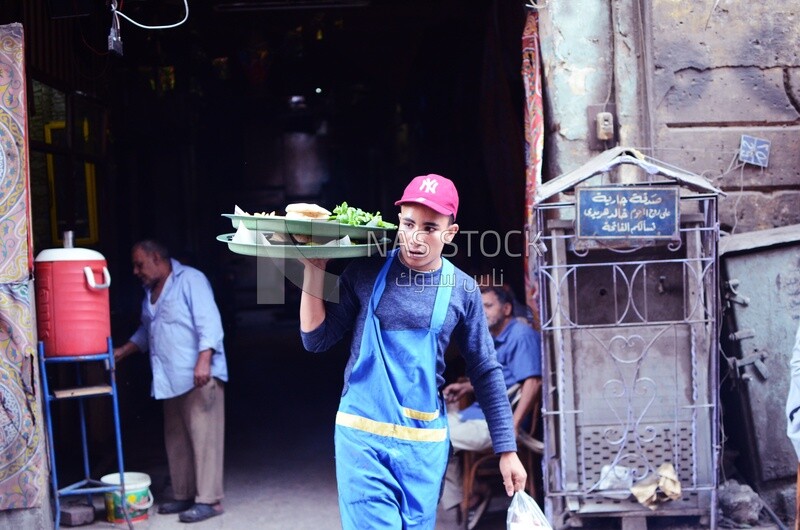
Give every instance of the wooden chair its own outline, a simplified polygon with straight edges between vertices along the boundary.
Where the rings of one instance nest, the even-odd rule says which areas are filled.
[[[536,485],[541,476],[541,470],[538,462],[543,454],[544,446],[542,442],[533,437],[540,417],[541,397],[538,396],[532,406],[530,427],[525,431],[520,431],[517,436],[518,454],[528,474],[526,489],[533,499],[537,499],[537,490]],[[499,458],[490,447],[489,449],[482,451],[460,451],[462,462],[463,488],[463,497],[461,507],[461,514],[468,513],[470,500],[475,488],[476,479],[480,477],[500,475],[498,465]],[[508,393],[513,411],[517,405],[521,394],[521,385],[517,384],[508,389]]]

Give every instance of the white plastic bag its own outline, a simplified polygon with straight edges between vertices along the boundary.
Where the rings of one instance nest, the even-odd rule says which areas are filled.
[[[523,491],[516,491],[513,497],[507,512],[507,530],[530,530],[535,529],[552,530],[552,527],[533,498]]]

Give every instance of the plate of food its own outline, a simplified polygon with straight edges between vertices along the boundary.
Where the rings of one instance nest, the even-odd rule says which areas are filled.
[[[396,230],[397,226],[382,220],[380,212],[373,214],[348,206],[346,202],[337,206],[332,212],[315,204],[305,203],[294,203],[286,206],[286,215],[278,215],[274,212],[265,212],[250,214],[236,207],[233,214],[221,214],[225,217],[230,218],[233,228],[238,229],[241,223],[248,229],[257,231],[289,234],[293,236],[310,236],[311,240],[326,239],[337,239],[347,236],[353,240],[362,241],[368,244],[377,244],[392,231]],[[305,240],[309,238],[298,238]]]
[[[277,259],[287,258],[292,259],[306,258],[311,259],[330,259],[364,257],[375,254],[386,255],[390,247],[389,239],[361,244],[355,244],[351,243],[348,236],[322,244],[279,244],[271,243],[263,235],[254,242],[234,241],[235,233],[217,235],[217,240],[227,244],[232,252],[244,255]]]

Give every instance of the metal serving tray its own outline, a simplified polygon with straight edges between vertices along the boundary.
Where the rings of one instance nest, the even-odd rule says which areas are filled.
[[[368,244],[357,244],[340,246],[312,244],[297,245],[287,244],[277,244],[265,245],[249,243],[239,243],[231,241],[235,233],[217,235],[217,240],[227,244],[231,251],[239,254],[258,257],[298,259],[302,258],[311,259],[330,259],[364,257],[376,254],[384,255],[390,248],[390,243],[388,239],[384,239],[378,242],[370,240]]]
[[[245,227],[250,230],[275,232],[299,235],[309,235],[313,237],[324,237],[337,239],[347,236],[354,240],[365,241],[369,244],[375,245],[397,228],[383,228],[367,226],[358,226],[342,224],[335,221],[309,220],[287,218],[283,216],[262,216],[227,214],[221,214],[225,217],[230,218],[234,229],[238,229],[240,223],[244,223]]]

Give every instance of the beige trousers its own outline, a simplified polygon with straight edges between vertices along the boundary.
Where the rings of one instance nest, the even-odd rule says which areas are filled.
[[[449,459],[444,479],[444,484],[440,504],[443,509],[448,510],[460,504],[463,498],[463,475],[460,452],[464,450],[473,451],[480,451],[491,448],[492,444],[488,425],[485,420],[472,420],[462,421],[456,412],[450,411],[448,417],[450,440],[454,452]]]
[[[175,500],[193,500],[198,503],[215,504],[223,498],[224,414],[224,383],[212,377],[210,381],[204,386],[177,397],[164,400],[164,426],[165,442],[170,474]]]

